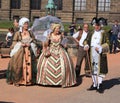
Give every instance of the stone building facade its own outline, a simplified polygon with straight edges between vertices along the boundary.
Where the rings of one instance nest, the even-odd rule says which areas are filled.
[[[93,17],[97,16],[98,17],[103,17],[109,20],[107,21],[109,22],[113,22],[113,20],[118,19],[116,20],[120,21],[120,0],[55,0],[62,3],[61,4],[57,6],[63,6],[58,10],[56,12],[56,16],[60,18],[64,22],[74,22],[83,23],[85,22],[90,23]],[[41,17],[46,15],[46,11],[45,6],[47,5],[48,1],[49,0],[17,0],[21,2],[17,2],[19,6],[14,8],[15,4],[12,2],[18,1],[16,0],[0,0],[0,20],[13,20],[14,17],[24,17],[22,16],[28,17],[31,21],[35,18]],[[35,3],[36,2],[40,3],[38,5],[34,4],[39,7],[37,8],[39,9],[31,9],[31,5]],[[98,5],[97,7],[97,3],[98,1]],[[12,5],[13,7],[10,6]]]

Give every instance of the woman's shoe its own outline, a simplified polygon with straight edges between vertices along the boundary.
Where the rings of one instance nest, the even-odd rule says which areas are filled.
[[[16,83],[15,82],[14,86],[19,87],[20,85]]]
[[[10,85],[12,85],[14,83],[12,82],[6,82]]]

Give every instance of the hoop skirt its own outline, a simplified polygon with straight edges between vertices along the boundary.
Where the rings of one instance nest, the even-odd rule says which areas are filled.
[[[76,80],[75,69],[73,68],[73,64],[66,50],[62,47],[60,43],[61,43],[61,40],[57,41],[56,41],[53,39],[51,39],[51,41],[48,51],[47,49],[47,53],[49,50],[50,54],[49,56],[46,56],[46,52],[42,52],[42,53],[39,58],[37,66],[37,82],[38,84],[47,85],[59,85],[63,87],[67,87],[72,86],[76,84]]]

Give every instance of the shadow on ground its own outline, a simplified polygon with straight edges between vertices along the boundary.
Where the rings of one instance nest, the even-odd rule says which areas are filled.
[[[2,79],[6,78],[6,70],[0,70],[0,79]],[[0,103],[1,103],[1,102],[0,101]]]
[[[0,101],[0,103],[16,103],[14,102],[10,102]]]
[[[111,80],[106,80],[103,82],[104,90],[109,89],[115,86],[116,85],[120,85],[120,77],[116,77],[118,78],[109,79]]]
[[[1,58],[4,59],[9,58],[11,57],[7,54],[8,55],[1,55]]]

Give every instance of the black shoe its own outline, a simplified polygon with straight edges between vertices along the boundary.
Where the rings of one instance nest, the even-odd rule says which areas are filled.
[[[104,93],[104,90],[102,85],[101,83],[98,90],[97,88],[97,92],[102,93]]]
[[[94,87],[92,84],[91,87],[87,89],[88,91],[97,90],[97,87]]]

